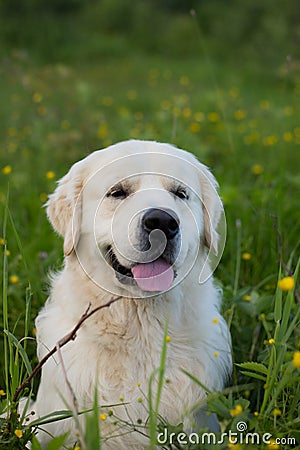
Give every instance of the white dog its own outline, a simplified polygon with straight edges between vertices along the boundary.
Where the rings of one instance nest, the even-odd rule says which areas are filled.
[[[131,423],[142,423],[146,427],[149,413],[147,399],[149,383],[152,374],[159,367],[165,327],[168,320],[168,339],[165,377],[159,410],[160,416],[174,425],[186,419],[197,402],[205,402],[206,392],[183,371],[188,372],[210,390],[221,390],[231,370],[231,349],[229,331],[219,312],[220,293],[213,283],[207,254],[218,251],[218,234],[216,230],[222,211],[222,206],[216,191],[217,183],[208,169],[191,154],[170,145],[147,141],[127,141],[93,153],[73,166],[67,175],[61,179],[55,192],[50,196],[47,206],[48,216],[54,228],[64,239],[65,264],[63,270],[53,277],[49,299],[36,320],[39,360],[73,328],[88,307],[94,308],[117,296],[122,297],[109,307],[102,309],[82,325],[74,341],[68,343],[62,350],[62,360],[56,354],[44,365],[34,409],[39,417],[67,408],[71,402],[70,385],[75,395],[79,411],[93,406],[96,389],[102,414],[106,414],[107,419],[101,422],[102,448],[106,450],[145,450],[149,442],[146,436],[137,432],[128,433]],[[68,419],[44,426],[48,433],[39,432],[39,439],[44,447],[49,439],[48,432],[56,436],[69,431],[69,442],[74,444],[78,438],[76,420]],[[153,394],[155,400],[156,388],[154,383]],[[80,418],[83,425],[85,418],[83,414]]]

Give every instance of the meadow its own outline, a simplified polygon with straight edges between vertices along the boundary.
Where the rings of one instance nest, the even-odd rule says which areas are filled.
[[[208,445],[200,448],[244,449],[287,449],[300,447],[300,361],[299,294],[297,290],[297,277],[299,269],[300,64],[289,57],[269,66],[253,60],[216,59],[199,34],[195,24],[191,18],[191,34],[198,43],[185,55],[164,48],[161,53],[132,45],[124,36],[102,36],[97,57],[95,38],[90,42],[91,54],[69,42],[68,53],[62,58],[61,48],[48,50],[49,58],[34,54],[34,47],[7,46],[0,59],[1,93],[0,120],[0,198],[1,224],[0,241],[2,284],[1,342],[0,381],[0,411],[11,401],[17,388],[35,365],[34,319],[47,297],[48,271],[59,269],[62,263],[62,242],[49,226],[43,206],[56,184],[74,162],[84,157],[92,151],[129,138],[149,139],[168,142],[190,151],[211,168],[219,183],[227,221],[227,241],[222,259],[215,273],[216,281],[224,290],[223,313],[231,330],[235,365],[232,380],[224,392],[208,394],[208,409],[217,413],[222,431],[235,430],[238,422],[244,421],[251,432],[271,434],[271,441],[260,445],[226,441],[218,446]],[[0,449],[25,449],[26,442],[33,439],[33,449],[40,449],[32,434],[34,430],[18,417],[12,404],[10,419],[0,421]],[[92,438],[105,418],[96,407],[89,426],[86,448],[92,450],[98,448]],[[163,425],[156,411],[149,411],[156,432]],[[196,449],[196,444],[181,445],[177,443],[163,448]],[[64,438],[52,442],[48,450],[61,448]],[[155,432],[150,430],[149,449],[154,447]],[[162,374],[167,345],[162,343]],[[167,425],[178,434],[183,427]],[[126,424],[127,428],[136,429],[136,424]],[[36,379],[30,388],[36,391]]]

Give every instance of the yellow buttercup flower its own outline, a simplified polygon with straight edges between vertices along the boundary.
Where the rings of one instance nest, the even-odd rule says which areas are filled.
[[[300,351],[295,351],[297,352],[294,352],[293,356],[293,360],[292,362],[294,367],[299,368],[300,368]]]
[[[280,449],[280,445],[276,443],[277,442],[273,439],[271,439],[269,443],[268,445],[267,443],[267,448],[271,450],[276,450]]]
[[[220,114],[216,112],[210,112],[208,115],[208,120],[213,123],[219,122],[220,120]]]
[[[246,261],[250,260],[252,256],[251,255],[250,253],[246,252],[245,251],[242,255],[242,259]]]
[[[275,340],[272,338],[271,339],[270,338],[268,342],[270,345],[274,345],[275,344]]]
[[[196,122],[194,122],[190,124],[189,128],[190,132],[194,134],[199,133],[201,128],[200,125]]]
[[[295,282],[293,277],[289,276],[287,277],[285,277],[278,281],[278,286],[281,290],[286,291],[293,290],[295,286]]]
[[[106,414],[102,413],[101,413],[99,417],[101,421],[105,421],[107,418]]]
[[[9,279],[12,284],[14,284],[18,283],[19,279],[19,277],[15,275],[11,275]]]
[[[4,390],[2,389],[0,389],[0,396],[5,396],[6,394]]]
[[[253,174],[258,175],[262,174],[264,170],[262,165],[258,164],[256,164],[252,166],[252,170],[251,168]]]
[[[12,169],[10,165],[5,165],[7,166],[3,167],[2,172],[4,175],[7,175],[11,173]]]
[[[229,410],[231,416],[235,417],[242,413],[243,411],[243,407],[239,404],[237,404],[234,409]]]
[[[245,110],[238,110],[234,112],[234,118],[237,120],[243,120],[246,116],[247,114]]]
[[[14,432],[15,435],[20,439],[23,435],[23,431],[18,429],[17,428]]]
[[[55,172],[53,171],[48,171],[46,174],[46,178],[49,180],[51,180],[55,178]]]

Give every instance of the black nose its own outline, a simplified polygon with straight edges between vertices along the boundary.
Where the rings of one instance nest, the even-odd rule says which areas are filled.
[[[179,219],[175,212],[170,210],[164,210],[156,208],[152,208],[147,210],[144,215],[142,221],[142,225],[145,231],[150,234],[151,231],[158,229],[164,232],[167,239],[171,239],[175,237],[179,231]]]

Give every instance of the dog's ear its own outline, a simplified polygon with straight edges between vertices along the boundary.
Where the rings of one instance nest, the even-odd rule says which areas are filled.
[[[198,168],[200,172],[200,178],[201,194],[204,223],[204,243],[208,249],[211,249],[216,256],[218,252],[218,246],[219,236],[217,230],[217,228],[223,208],[221,200],[217,192],[218,187],[218,183],[215,178],[206,166],[198,162]]]
[[[74,165],[71,169],[58,183],[58,185],[54,193],[50,195],[47,203],[46,204],[48,218],[56,232],[64,238],[64,255],[69,256],[73,251],[75,249],[79,239],[81,223],[81,203],[83,180],[77,165]]]

